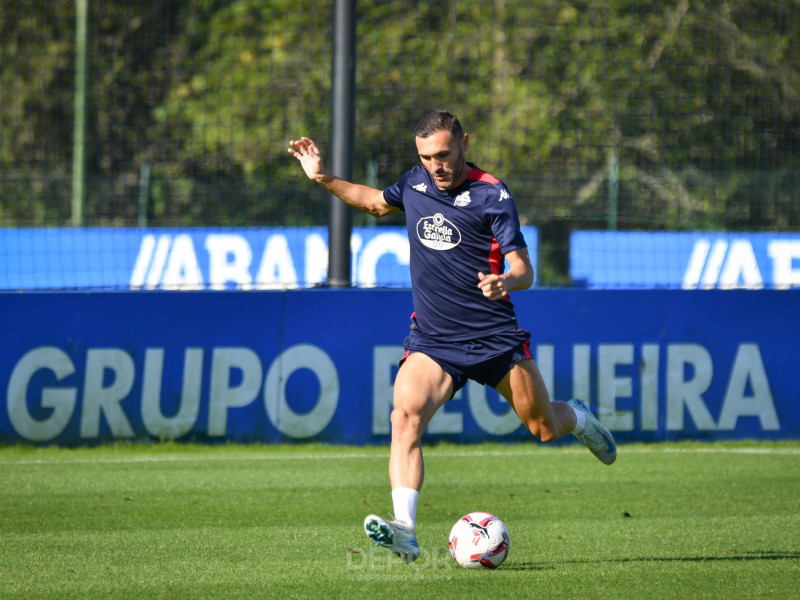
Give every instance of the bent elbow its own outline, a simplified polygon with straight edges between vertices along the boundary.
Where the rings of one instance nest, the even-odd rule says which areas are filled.
[[[398,212],[400,210],[385,202],[381,201],[373,204],[368,208],[366,212],[377,218],[383,217]]]
[[[368,214],[372,215],[374,217],[379,218],[385,216],[388,212],[385,207],[374,205],[367,210]]]

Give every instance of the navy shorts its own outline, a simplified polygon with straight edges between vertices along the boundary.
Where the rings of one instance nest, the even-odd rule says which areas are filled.
[[[411,353],[421,352],[434,360],[452,377],[454,393],[466,385],[467,381],[471,379],[481,384],[496,387],[514,365],[523,360],[532,358],[530,347],[530,333],[523,329],[461,342],[441,342],[412,329],[404,344],[406,351],[400,365]]]

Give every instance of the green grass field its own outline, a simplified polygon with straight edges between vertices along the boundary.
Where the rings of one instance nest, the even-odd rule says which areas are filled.
[[[313,446],[204,446],[167,443],[76,449],[10,447],[0,448],[0,599],[376,598],[398,599],[609,598],[800,598],[800,443],[622,445],[616,465],[605,467],[580,446],[545,448],[539,444],[426,447],[427,478],[417,515],[421,560],[406,566],[389,552],[372,546],[360,528],[364,517],[372,512],[389,516],[388,449]],[[511,534],[511,551],[504,565],[495,571],[460,569],[446,551],[449,528],[459,516],[474,509],[495,512],[506,522]]]

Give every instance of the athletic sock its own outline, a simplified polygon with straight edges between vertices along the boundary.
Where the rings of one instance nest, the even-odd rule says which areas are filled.
[[[394,512],[394,519],[403,521],[410,525],[413,530],[415,528],[416,512],[419,495],[419,491],[409,488],[399,487],[392,490],[392,496]]]
[[[581,434],[584,432],[586,424],[586,416],[582,411],[573,409],[576,417],[576,424],[573,434]]]

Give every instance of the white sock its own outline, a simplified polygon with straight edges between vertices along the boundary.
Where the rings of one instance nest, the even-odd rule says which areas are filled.
[[[415,528],[416,512],[419,495],[419,491],[409,488],[399,487],[392,490],[392,496],[394,512],[394,519],[403,521],[410,525],[413,529]]]
[[[576,425],[574,431],[573,429],[573,434],[583,434],[586,424],[586,416],[582,411],[573,409],[576,417]]]

